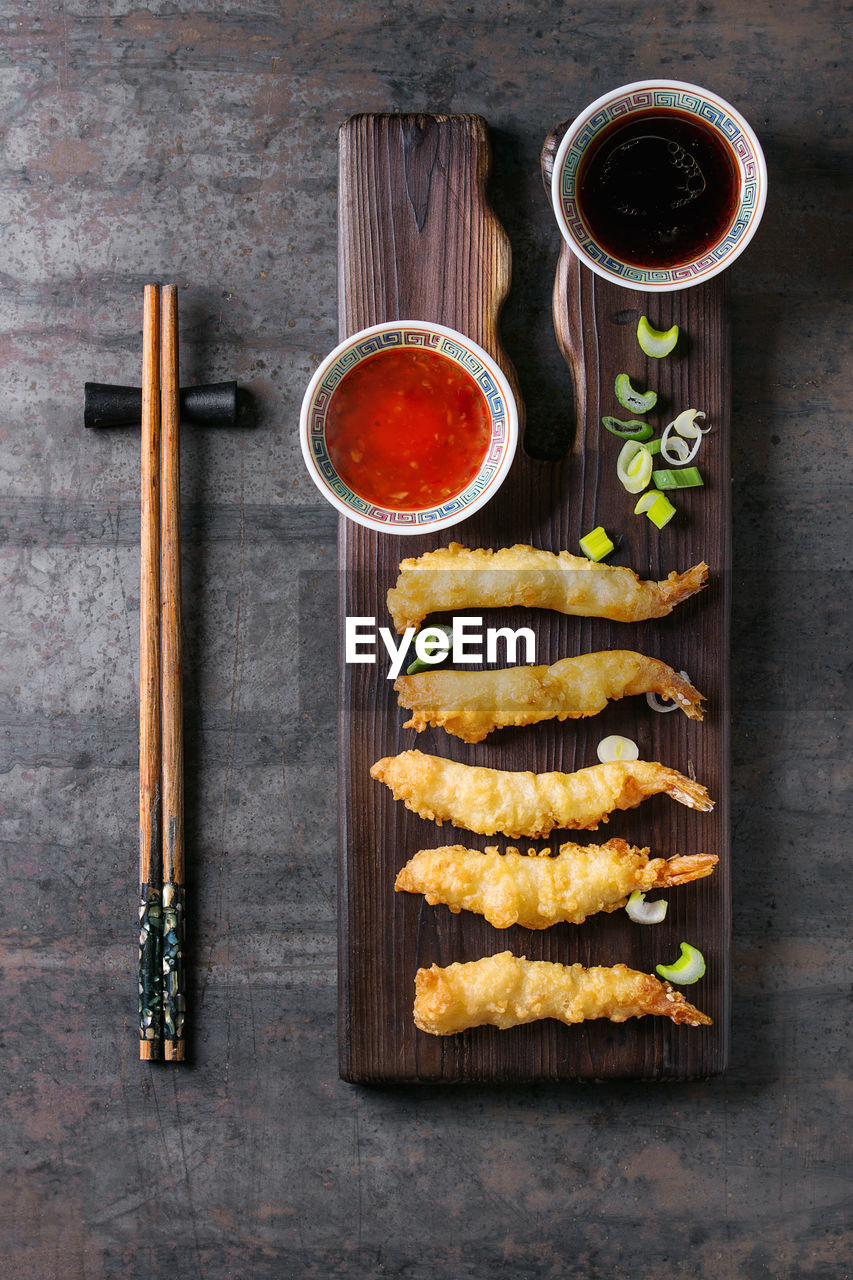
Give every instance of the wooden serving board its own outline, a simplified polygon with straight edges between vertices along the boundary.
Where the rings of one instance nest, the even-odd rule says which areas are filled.
[[[384,599],[402,559],[453,542],[494,548],[519,542],[578,553],[578,537],[598,524],[622,538],[610,559],[654,580],[704,559],[711,567],[710,586],[665,619],[630,625],[522,610],[482,611],[485,626],[535,627],[538,663],[604,648],[633,648],[686,670],[709,701],[705,722],[651,711],[643,698],[623,699],[595,718],[498,731],[473,747],[439,730],[405,731],[383,655],[377,665],[346,665],[340,691],[339,1028],[340,1074],[351,1082],[510,1081],[623,1078],[688,1080],[722,1071],[727,1057],[729,920],[728,641],[730,592],[729,365],[725,286],[722,281],[655,298],[609,285],[583,268],[563,247],[553,295],[557,336],[574,374],[579,415],[573,450],[561,463],[534,462],[520,447],[508,480],[489,505],[452,531],[416,537],[382,536],[342,519],[339,530],[340,616],[366,616],[391,626]],[[341,338],[372,323],[398,318],[431,320],[459,329],[488,349],[515,379],[497,334],[498,313],[510,283],[509,243],[484,199],[490,151],[485,122],[476,116],[360,116],[347,120],[340,133],[339,309]],[[721,856],[715,876],[665,893],[671,905],[663,925],[639,927],[622,910],[542,931],[494,929],[478,916],[428,906],[420,896],[394,893],[395,873],[417,849],[458,842],[470,847],[557,847],[563,838],[590,844],[612,836],[650,847],[657,857],[708,851]],[[717,803],[712,814],[697,814],[660,795],[613,817],[606,827],[534,842],[484,837],[421,820],[368,775],[374,760],[416,746],[424,752],[503,769],[570,772],[597,762],[596,743],[611,732],[636,739],[642,757],[696,772]],[[588,965],[623,963],[645,971],[677,957],[681,939],[699,946],[708,961],[707,975],[686,994],[715,1021],[711,1028],[676,1027],[666,1019],[649,1017],[621,1024],[599,1021],[568,1027],[549,1020],[504,1031],[485,1026],[445,1039],[419,1032],[411,1017],[417,967],[471,960],[507,949],[530,958]],[[658,391],[662,410],[649,417],[661,429],[681,407],[703,408],[714,428],[701,447],[705,487],[676,497],[679,514],[662,532],[632,513],[634,502],[615,477],[619,441],[599,426],[601,414],[621,414],[611,388],[619,371]],[[644,311],[658,328],[678,322],[686,339],[667,361],[646,361],[635,340],[636,320]],[[543,170],[548,170],[560,130],[544,145]]]

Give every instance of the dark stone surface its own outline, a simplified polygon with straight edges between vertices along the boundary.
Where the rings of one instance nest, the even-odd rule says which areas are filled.
[[[3,1058],[0,1247],[4,1273],[25,1280],[270,1277],[526,1280],[530,1277],[745,1280],[850,1277],[849,874],[849,477],[840,466],[851,404],[843,354],[849,350],[849,95],[843,11],[827,0],[794,6],[692,0],[665,10],[621,2],[540,3],[258,4],[54,4],[0,5],[3,217],[0,461],[0,817]],[[722,1080],[682,1086],[358,1090],[336,1079],[333,523],[302,469],[295,429],[303,386],[335,335],[336,129],[359,110],[477,111],[492,124],[495,159],[491,199],[512,240],[516,269],[502,327],[535,430],[552,436],[568,414],[568,382],[551,332],[550,295],[558,235],[541,191],[537,153],[549,129],[609,86],[657,72],[706,84],[738,104],[760,134],[770,165],[770,200],[761,233],[733,271],[735,550],[734,687],[734,1014],[731,1070]],[[139,380],[142,283],[156,278],[181,284],[183,382],[238,379],[251,396],[255,427],[184,434],[188,848],[195,906],[192,1062],[177,1070],[138,1063],[134,1027],[138,453],[134,433],[83,431],[83,382]]]

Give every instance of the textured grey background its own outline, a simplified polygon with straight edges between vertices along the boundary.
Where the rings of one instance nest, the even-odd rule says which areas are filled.
[[[608,0],[543,3],[223,3],[32,3],[0,4],[3,414],[0,418],[0,803],[3,1123],[0,1238],[3,1273],[25,1280],[105,1280],[110,1277],[404,1277],[409,1280],[849,1278],[850,1274],[849,805],[849,327],[849,5],[688,0],[665,8]],[[538,148],[550,128],[609,86],[655,73],[705,83],[741,106],[766,145],[771,200],[760,235],[733,271],[735,520],[733,1057],[727,1077],[687,1086],[361,1091],[336,1079],[333,522],[302,469],[295,427],[309,371],[335,338],[336,128],[361,110],[479,111],[494,129],[493,203],[513,242],[514,279],[502,333],[519,373],[532,429],[553,435],[568,410],[568,383],[550,328],[550,287],[559,244],[538,176]],[[142,284],[156,278],[181,284],[183,381],[237,377],[254,399],[255,428],[184,435],[188,827],[196,918],[192,1065],[175,1070],[138,1063],[134,1028],[138,449],[133,432],[84,433],[81,416],[84,380],[138,381]]]

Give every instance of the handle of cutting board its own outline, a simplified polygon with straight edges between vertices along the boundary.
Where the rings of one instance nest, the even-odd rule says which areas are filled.
[[[581,291],[583,266],[562,237],[552,297],[553,322],[558,345],[569,370],[573,386],[576,443],[581,436],[586,417],[587,399],[581,302]],[[540,156],[541,174],[550,207],[553,167],[557,151],[570,122],[565,120],[549,133],[543,145]]]

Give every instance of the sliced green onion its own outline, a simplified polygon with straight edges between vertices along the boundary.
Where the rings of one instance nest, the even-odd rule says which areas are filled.
[[[632,921],[643,924],[656,924],[662,922],[666,915],[668,906],[667,901],[662,899],[651,902],[645,902],[645,893],[639,890],[634,890],[631,894],[626,905],[626,912]]]
[[[706,420],[706,412],[692,409],[686,409],[677,416],[672,425],[677,434],[687,439],[692,439],[708,433],[711,429],[710,427],[703,428],[697,424],[699,419]]]
[[[711,428],[702,428],[697,425],[699,419],[705,420],[706,416],[703,410],[687,409],[677,416],[664,430],[661,440],[660,454],[668,463],[677,465],[691,462],[698,451],[702,438]],[[692,448],[688,448],[683,442],[673,438],[673,434],[694,441]]]
[[[615,395],[620,404],[625,408],[634,413],[646,413],[657,403],[657,393],[652,390],[643,393],[639,392],[632,387],[629,375],[621,372],[615,379]]]
[[[414,642],[418,657],[405,669],[408,676],[433,668],[445,659],[452,649],[453,633],[452,626],[441,625],[424,628],[416,636]],[[446,643],[435,633],[441,632],[446,638]]]
[[[622,761],[631,761],[639,759],[639,750],[637,744],[629,738],[618,735],[610,735],[600,741],[597,747],[597,753],[599,761],[606,763]]]
[[[694,445],[692,452],[690,447],[685,440],[667,435],[668,427],[661,439],[661,444],[658,452],[669,462],[681,466],[696,454],[699,444]]]
[[[597,562],[614,550],[614,544],[607,534],[603,527],[599,526],[589,532],[579,540],[580,549],[590,560]]]
[[[650,439],[645,442],[647,448],[651,454],[655,455],[660,452],[662,442],[660,437],[654,439]]]
[[[698,949],[683,941],[680,945],[681,953],[679,959],[670,965],[657,964],[656,972],[665,980],[677,983],[681,985],[688,985],[696,982],[703,976],[706,970],[706,965],[703,955]]]
[[[638,322],[637,336],[640,347],[647,356],[658,358],[664,357],[671,353],[677,343],[679,335],[679,325],[674,325],[667,331],[659,331],[651,326],[646,316],[642,316]]]
[[[653,429],[650,424],[636,420],[623,421],[611,416],[604,416],[601,420],[606,429],[618,437],[627,439],[648,440],[653,434]]]
[[[642,494],[634,508],[634,514],[646,514],[657,497],[662,496],[657,489],[652,488]]]
[[[653,482],[658,489],[672,489],[702,486],[704,482],[697,467],[686,467],[678,470],[663,469],[654,471],[652,476]]]
[[[660,493],[655,499],[646,512],[649,519],[655,524],[658,529],[663,529],[675,515],[676,509],[664,494]]]
[[[624,488],[630,493],[638,493],[647,487],[651,478],[653,466],[652,456],[642,443],[632,440],[626,442],[620,451],[617,461],[617,475]]]

